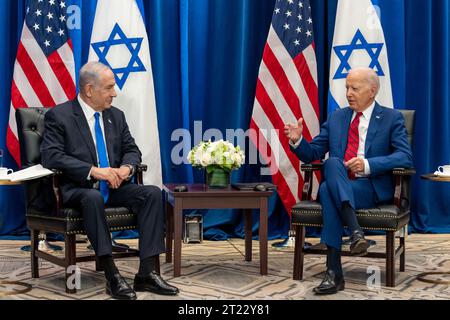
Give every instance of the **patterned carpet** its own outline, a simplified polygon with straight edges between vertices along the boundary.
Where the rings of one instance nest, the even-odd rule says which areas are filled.
[[[406,272],[402,273],[397,272],[397,288],[384,288],[385,265],[383,259],[344,257],[343,262],[346,284],[346,290],[335,295],[318,297],[312,293],[312,288],[319,284],[323,276],[325,260],[324,256],[306,255],[304,281],[292,281],[293,248],[284,248],[280,249],[269,246],[269,276],[259,275],[258,242],[253,242],[253,262],[244,262],[244,241],[240,239],[218,242],[205,241],[201,244],[184,244],[182,255],[182,277],[173,278],[173,268],[171,264],[161,263],[162,276],[172,284],[180,288],[180,294],[175,297],[158,296],[151,293],[138,293],[138,300],[230,299],[247,300],[291,300],[342,299],[346,300],[363,299],[450,299],[450,289],[449,285],[425,283],[417,280],[417,275],[423,272],[442,271],[450,270],[450,235],[410,235],[407,240],[407,249]],[[96,272],[92,262],[80,264],[81,270],[81,289],[74,295],[66,294],[64,290],[64,269],[40,259],[40,279],[31,279],[29,253],[20,250],[20,247],[29,243],[22,241],[0,241],[0,281],[19,281],[32,287],[27,293],[4,296],[1,292],[23,290],[23,286],[4,284],[0,285],[0,299],[28,300],[41,299],[62,299],[103,300],[111,298],[104,292],[105,281],[102,273]],[[129,258],[116,261],[123,276],[131,283],[138,268],[138,258]],[[374,284],[370,280],[377,270],[381,271],[381,286],[368,286],[367,282]],[[384,250],[384,237],[369,237],[377,241],[377,245],[369,250],[380,251]],[[78,253],[87,252],[86,243],[78,243]],[[445,276],[430,276],[431,279],[450,280],[450,275]],[[136,246],[137,240],[121,240],[121,242]],[[313,243],[317,243],[318,239],[307,239]],[[161,262],[166,261],[162,255]]]

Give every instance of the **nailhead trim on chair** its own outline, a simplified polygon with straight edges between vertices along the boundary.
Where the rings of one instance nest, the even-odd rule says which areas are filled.
[[[121,231],[126,230],[137,229],[137,226],[129,226],[125,227],[110,227],[109,230],[112,231]],[[72,231],[64,233],[68,235],[77,234],[85,234],[85,231],[75,230],[77,231]]]
[[[321,215],[322,213],[322,211],[318,211],[318,210],[315,211],[311,210],[305,211],[301,211],[293,210],[293,212],[292,213],[311,216],[316,215]],[[369,214],[362,214],[357,212],[355,216],[366,217],[387,218],[391,218],[395,219],[395,217],[391,215]]]
[[[56,220],[60,221],[62,220],[70,222],[73,222],[82,221],[82,218],[76,218],[58,217],[47,216],[35,215],[27,215],[27,217],[39,218],[43,218],[52,220]],[[112,219],[120,217],[125,217],[123,218],[135,216],[133,215],[135,214],[125,214],[121,215],[107,215],[106,218],[108,219]]]
[[[45,216],[28,214],[27,217],[38,218],[43,218],[51,220],[71,222],[77,222],[82,221],[82,218],[75,218],[59,217]],[[109,227],[110,232],[111,231],[119,231],[137,229],[137,226],[125,226],[121,227]],[[120,214],[116,214],[114,215],[110,215],[106,216],[107,220],[112,220],[115,218],[127,218],[132,217],[135,215],[133,214],[126,214],[118,215]],[[86,234],[84,230],[73,230],[75,231],[70,231],[65,233],[66,235],[79,234]]]
[[[382,228],[364,227],[360,227],[363,229],[367,230],[371,230],[378,231],[376,230],[387,231],[395,231],[402,230],[400,229],[404,227],[402,227],[398,229],[392,228]],[[297,226],[312,227],[323,227],[323,225],[319,224],[306,224],[300,223],[302,224],[296,223],[292,223],[293,226]]]

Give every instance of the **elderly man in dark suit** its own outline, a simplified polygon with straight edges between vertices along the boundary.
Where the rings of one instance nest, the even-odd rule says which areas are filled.
[[[98,62],[90,62],[80,70],[79,83],[80,93],[76,99],[55,107],[45,114],[45,130],[41,148],[42,162],[45,167],[63,170],[63,177],[61,187],[64,205],[78,208],[82,214],[87,235],[104,270],[107,281],[106,290],[113,298],[128,300],[136,299],[135,291],[148,291],[166,295],[177,295],[178,289],[166,283],[156,271],[156,265],[159,254],[165,251],[164,242],[164,216],[160,189],[155,186],[139,186],[129,181],[135,170],[135,166],[141,162],[141,153],[130,133],[124,113],[111,105],[116,94],[114,73],[108,67]],[[138,216],[140,258],[139,270],[134,280],[134,291],[121,276],[112,258],[111,236],[107,226],[104,210],[105,206],[122,206],[131,208]]]
[[[309,142],[302,138],[303,118],[296,124],[286,124],[285,133],[290,140],[291,149],[303,162],[308,163],[323,158],[329,151],[329,159],[325,161],[323,181],[318,191],[322,205],[324,226],[322,232],[321,242],[326,244],[328,249],[327,262],[327,271],[324,279],[320,285],[313,290],[317,294],[333,294],[344,289],[344,281],[341,263],[341,248],[344,223],[349,227],[351,234],[350,252],[360,256],[366,254],[369,245],[355,215],[355,210],[374,206],[392,199],[394,187],[391,172],[395,167],[412,167],[412,154],[408,141],[403,116],[396,110],[380,106],[375,100],[380,86],[376,72],[368,68],[360,68],[350,71],[346,81],[347,97],[350,107],[335,111],[322,126],[320,134]]]

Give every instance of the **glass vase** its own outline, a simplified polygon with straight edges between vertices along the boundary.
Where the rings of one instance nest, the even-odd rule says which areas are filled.
[[[213,188],[222,189],[228,188],[230,185],[230,178],[231,172],[227,170],[221,169],[223,168],[208,168],[206,171],[206,183],[209,188]]]

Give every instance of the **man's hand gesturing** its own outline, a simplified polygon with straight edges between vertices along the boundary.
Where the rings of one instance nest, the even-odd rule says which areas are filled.
[[[298,142],[302,136],[303,126],[303,118],[300,118],[296,124],[286,124],[284,128],[284,132],[287,138],[291,140],[294,144]]]

